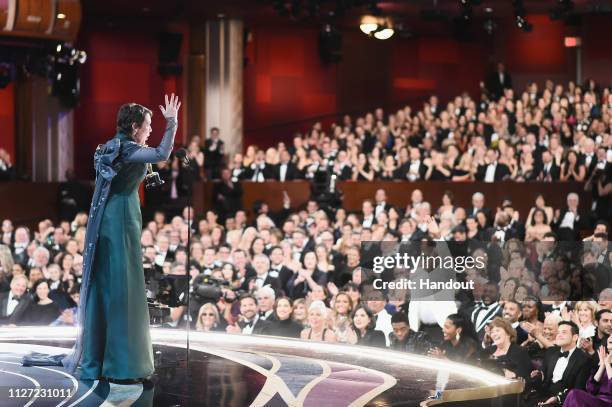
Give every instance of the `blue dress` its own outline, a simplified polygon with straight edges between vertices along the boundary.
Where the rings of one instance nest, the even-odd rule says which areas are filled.
[[[91,271],[85,277],[81,292],[83,326],[77,339],[76,351],[68,365],[74,368],[81,361],[80,380],[93,380],[103,377],[117,379],[131,379],[148,377],[154,373],[152,346],[149,329],[149,318],[144,279],[140,238],[142,230],[142,220],[138,190],[146,174],[146,164],[167,160],[171,152],[177,127],[176,119],[169,119],[162,141],[157,148],[144,147],[133,142],[129,136],[119,133],[108,143],[105,151],[115,157],[107,166],[97,165],[96,178],[110,172],[112,181],[105,188],[97,182],[91,209],[86,239],[88,252],[85,256],[84,265],[91,264]],[[99,188],[107,193],[100,193]]]

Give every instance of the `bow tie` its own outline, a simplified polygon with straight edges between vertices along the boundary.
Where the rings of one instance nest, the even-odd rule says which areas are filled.
[[[251,327],[253,326],[254,320],[249,321],[245,322],[245,327],[244,325],[245,329],[247,327]]]
[[[560,351],[559,354],[559,358],[567,358],[569,355],[569,351],[564,352]]]
[[[260,317],[264,318],[266,316],[266,312],[262,311],[260,311],[259,314]]]

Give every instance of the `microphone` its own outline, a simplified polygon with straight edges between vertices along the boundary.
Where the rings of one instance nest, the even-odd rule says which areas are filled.
[[[175,156],[182,161],[183,166],[189,166],[190,159],[187,156],[187,152],[185,148],[179,148],[179,149],[175,151]]]

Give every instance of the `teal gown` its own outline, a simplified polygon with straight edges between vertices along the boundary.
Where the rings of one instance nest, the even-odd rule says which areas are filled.
[[[177,127],[175,119],[169,119],[162,141],[158,148],[139,147],[129,156],[120,155],[119,159],[125,160],[112,181],[100,225],[84,319],[82,343],[83,348],[80,376],[81,380],[94,380],[101,377],[117,379],[131,379],[148,377],[154,373],[153,354],[149,328],[149,315],[146,297],[141,245],[142,220],[138,190],[146,174],[146,164],[167,160],[171,152]],[[122,143],[133,143],[127,135],[120,133],[115,136]]]

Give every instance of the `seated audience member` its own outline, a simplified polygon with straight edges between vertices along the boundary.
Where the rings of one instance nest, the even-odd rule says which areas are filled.
[[[60,308],[49,297],[49,286],[47,280],[42,279],[35,282],[32,288],[33,298],[19,320],[15,322],[18,325],[50,325],[60,314]]]
[[[531,376],[535,391],[528,395],[527,401],[530,406],[543,405],[560,405],[564,402],[568,392],[573,389],[579,389],[584,390],[592,367],[591,359],[581,350],[577,346],[579,335],[579,327],[572,321],[561,321],[559,325],[554,347],[548,348],[545,354],[542,369],[532,371]]]
[[[386,341],[385,334],[381,331],[375,329],[375,320],[373,312],[365,305],[360,305],[352,312],[352,319],[353,325],[357,338],[356,344],[364,346],[380,347],[382,348],[386,347]]]
[[[276,299],[274,306],[274,314],[275,318],[272,320],[271,335],[294,338],[299,338],[300,334],[303,329],[303,325],[292,318],[293,310],[293,306],[291,300],[287,297],[280,297]]]
[[[353,300],[347,292],[341,291],[333,297],[332,302],[333,306],[330,319],[330,326],[336,335],[337,341],[341,343],[355,343],[357,340],[355,332],[352,328],[351,319],[351,314],[353,310]]]
[[[585,390],[579,389],[574,389],[570,390],[563,404],[564,407],[603,407],[612,405],[612,335],[607,338],[606,346],[600,346],[597,353],[598,357],[598,367],[594,374],[589,377]]]
[[[429,355],[435,357],[449,359],[454,361],[467,363],[472,362],[477,358],[477,352],[480,347],[474,329],[469,320],[460,314],[452,314],[447,317],[443,329],[443,340],[439,347],[436,347],[430,350]]]
[[[217,308],[214,304],[210,303],[205,303],[200,307],[197,318],[196,325],[196,330],[205,332],[212,331],[222,331],[224,330],[220,322],[220,317],[219,312]]]
[[[433,346],[426,333],[419,331],[414,331],[410,329],[408,318],[406,314],[402,312],[397,312],[392,315],[391,321],[393,329],[393,333],[391,337],[391,348],[395,350],[424,355],[428,353]]]
[[[507,378],[521,378],[528,382],[530,377],[531,367],[531,362],[528,353],[516,342],[517,338],[516,330],[512,326],[510,322],[504,318],[496,317],[490,324],[490,335],[492,339],[492,345],[483,351],[486,356],[485,361],[493,361],[498,371],[502,372]],[[487,366],[487,362],[483,362],[483,365]]]
[[[525,347],[535,367],[541,368],[542,362],[547,349],[554,346],[559,324],[562,320],[560,316],[556,314],[549,314],[545,319],[541,327],[538,326],[529,322],[525,322],[521,323],[521,327],[529,334],[527,340],[523,342],[522,346]]]
[[[26,275],[15,275],[11,281],[10,286],[10,291],[0,293],[0,325],[11,324],[15,324],[22,319],[23,314],[28,307],[31,299],[27,291],[27,287],[28,281]]]
[[[251,334],[266,335],[270,333],[271,329],[271,323],[260,318],[258,313],[257,300],[252,294],[243,294],[240,298],[240,313],[238,323],[228,325],[226,329],[227,333],[234,333]]]
[[[329,342],[337,342],[335,333],[327,327],[328,314],[329,310],[322,301],[313,301],[308,310],[308,322],[310,327],[303,330],[300,335],[301,339],[315,340]]]

